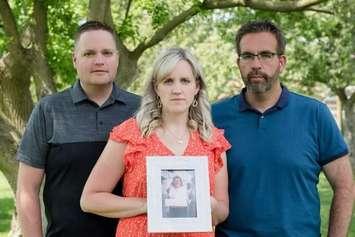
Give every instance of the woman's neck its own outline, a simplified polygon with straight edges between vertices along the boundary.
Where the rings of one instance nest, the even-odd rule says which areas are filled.
[[[187,113],[180,113],[182,114],[176,113],[163,113],[162,116],[162,128],[167,127],[171,129],[178,130],[187,129],[188,116]]]
[[[162,114],[162,122],[161,126],[156,131],[160,139],[165,145],[167,147],[176,155],[182,155],[187,147],[190,135],[187,124],[187,114]]]

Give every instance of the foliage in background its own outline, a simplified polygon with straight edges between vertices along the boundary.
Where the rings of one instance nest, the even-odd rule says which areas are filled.
[[[75,79],[76,73],[72,65],[72,51],[74,44],[73,35],[78,25],[87,11],[87,5],[82,1],[66,1],[64,4],[60,1],[53,1],[53,4],[48,6],[48,25],[49,29],[48,52],[49,65],[55,73],[55,82],[58,90],[62,90],[72,84]]]
[[[155,58],[162,48],[177,46],[188,48],[196,55],[203,67],[211,101],[235,94],[241,89],[242,83],[236,65],[236,55],[234,47],[234,34],[241,24],[249,20],[262,19],[272,19],[285,31],[288,42],[288,66],[281,79],[289,88],[321,98],[331,93],[337,95],[342,102],[343,112],[344,130],[352,150],[355,155],[355,95],[344,91],[354,85],[355,35],[355,2],[351,0],[325,0],[281,1],[185,0],[89,0],[85,1],[75,0],[0,0],[0,162],[0,169],[5,175],[14,191],[16,186],[17,163],[13,158],[25,124],[32,109],[38,98],[70,86],[75,79],[71,56],[73,45],[73,35],[77,25],[88,18],[104,21],[117,29],[121,61],[117,81],[123,87],[140,94],[144,83],[148,77]],[[229,3],[229,7],[222,4]],[[306,7],[299,7],[307,3]]]

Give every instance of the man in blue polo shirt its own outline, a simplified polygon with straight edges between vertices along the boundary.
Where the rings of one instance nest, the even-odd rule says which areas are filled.
[[[41,99],[34,109],[28,123],[18,151],[17,158],[20,162],[18,178],[17,205],[22,232],[24,237],[43,237],[42,229],[39,191],[45,175],[43,198],[48,225],[45,235],[49,237],[107,237],[114,236],[117,224],[117,219],[106,218],[86,213],[81,210],[79,201],[85,183],[108,138],[109,131],[116,125],[133,115],[139,104],[139,97],[117,87],[113,81],[116,75],[118,63],[118,56],[115,33],[110,27],[96,21],[89,21],[80,26],[76,34],[73,56],[73,63],[79,77],[73,87],[56,94]],[[114,190],[115,194],[120,191],[118,187]]]
[[[226,221],[219,225],[216,230],[217,237],[320,237],[320,205],[317,187],[320,171],[324,172],[334,192],[329,220],[329,236],[345,237],[351,219],[353,200],[353,183],[351,167],[348,156],[348,149],[330,112],[324,104],[316,100],[289,91],[280,82],[278,77],[286,65],[285,40],[281,31],[271,21],[249,22],[240,28],[236,37],[236,45],[238,56],[237,62],[245,87],[240,94],[216,103],[212,109],[213,118],[216,126],[225,130],[225,136],[233,146],[227,153],[228,160],[230,213]]]

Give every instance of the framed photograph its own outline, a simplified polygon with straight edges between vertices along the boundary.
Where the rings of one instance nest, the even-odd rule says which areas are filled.
[[[207,156],[196,156],[192,157],[186,156],[147,156],[147,201],[148,233],[178,232],[208,232],[212,231],[209,178],[208,171],[208,160]]]

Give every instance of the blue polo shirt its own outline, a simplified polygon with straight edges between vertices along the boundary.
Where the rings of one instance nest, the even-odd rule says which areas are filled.
[[[322,166],[347,154],[348,150],[336,123],[326,105],[314,99],[290,92],[284,86],[281,95],[275,106],[262,113],[252,108],[245,100],[245,88],[240,95],[220,101],[212,106],[212,114],[216,127],[224,129],[227,140],[232,144],[232,148],[227,151],[227,157],[229,177],[230,213],[226,221],[220,224],[217,228],[216,236],[241,237],[320,237],[320,205],[317,185]]]

